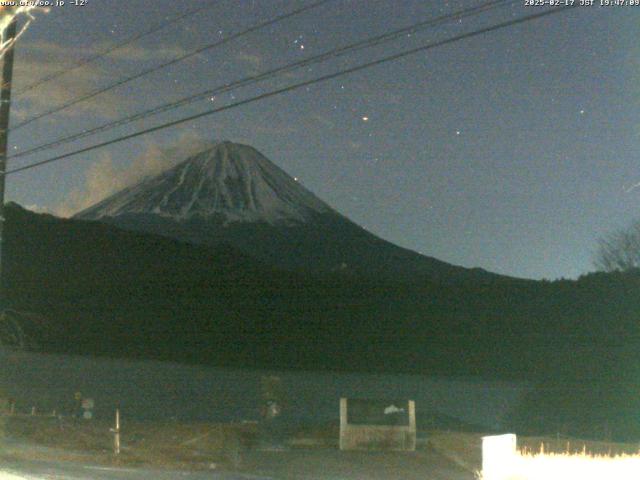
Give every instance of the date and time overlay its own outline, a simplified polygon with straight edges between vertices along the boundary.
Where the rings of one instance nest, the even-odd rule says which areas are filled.
[[[588,7],[621,7],[625,6],[634,7],[632,6],[640,7],[640,0],[523,0],[524,7],[573,7],[577,6]],[[91,0],[0,0],[0,7],[19,7],[21,6],[46,8],[72,6],[87,6]]]
[[[636,6],[640,7],[640,0],[523,0],[524,7],[564,7],[581,6],[586,7],[597,6],[601,7],[630,6]],[[17,7],[22,6],[48,8],[53,7],[76,6],[87,6],[91,0],[0,0],[0,7]]]
[[[571,7],[579,6],[586,7],[611,7],[634,6],[640,7],[640,0],[524,0],[523,4],[526,7]]]

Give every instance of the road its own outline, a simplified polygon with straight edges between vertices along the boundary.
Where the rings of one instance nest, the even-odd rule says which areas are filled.
[[[457,466],[437,453],[428,450],[412,453],[341,452],[334,449],[316,449],[312,450],[294,450],[286,452],[268,452],[252,451],[244,455],[240,471],[249,473],[229,473],[212,471],[192,472],[97,466],[68,462],[0,459],[0,480],[175,480],[287,480],[291,479],[328,480],[474,480],[473,474]]]
[[[413,452],[342,452],[336,449],[315,449],[293,450],[284,454],[265,452],[253,452],[243,458],[243,465],[251,471],[260,472],[275,479],[298,480],[448,480],[475,480],[474,474],[462,468],[443,456],[430,449],[425,449]]]
[[[82,465],[69,462],[19,461],[8,461],[3,459],[1,463],[0,480],[118,480],[268,480],[270,477],[225,473],[217,473],[213,471],[197,472],[185,472],[166,470],[159,470],[109,467]]]

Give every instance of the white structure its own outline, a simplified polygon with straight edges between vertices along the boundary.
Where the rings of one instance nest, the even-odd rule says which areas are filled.
[[[482,438],[482,476],[484,479],[497,480],[506,480],[510,478],[514,471],[515,464],[517,460],[517,452],[516,445],[517,441],[515,433],[495,436],[486,436]]]
[[[405,406],[392,403],[382,409],[383,416],[402,414],[408,421],[397,424],[356,423],[352,422],[349,413],[349,400],[345,398],[340,398],[340,437],[339,441],[341,450],[385,450],[414,451],[416,446],[416,430],[415,401],[402,402]]]

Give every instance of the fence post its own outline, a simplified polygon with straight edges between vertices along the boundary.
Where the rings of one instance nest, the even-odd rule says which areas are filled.
[[[346,450],[346,434],[348,420],[347,405],[347,398],[340,398],[340,424],[339,447],[340,450]]]
[[[115,428],[111,430],[114,434],[114,454],[119,456],[120,452],[120,413],[119,409],[116,409],[115,420]]]

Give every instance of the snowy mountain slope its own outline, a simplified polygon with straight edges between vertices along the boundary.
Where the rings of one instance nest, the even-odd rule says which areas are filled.
[[[348,273],[381,275],[408,278],[416,274],[424,274],[439,280],[492,278],[497,277],[482,270],[457,267],[394,245],[370,233],[331,208],[252,147],[228,142],[223,142],[186,160],[175,167],[155,177],[148,178],[111,196],[76,215],[76,219],[101,221],[129,230],[158,234],[195,244],[217,245],[226,243],[245,253],[279,268],[323,272],[344,271]]]
[[[237,222],[262,222],[273,225],[308,221],[314,214],[328,213],[331,209],[252,147],[224,142],[211,149],[200,153],[158,176],[147,179],[110,197],[77,215],[81,219],[99,219],[105,217],[115,217],[125,214],[152,214],[178,221],[184,221],[197,217],[204,219],[219,217],[226,223]]]

